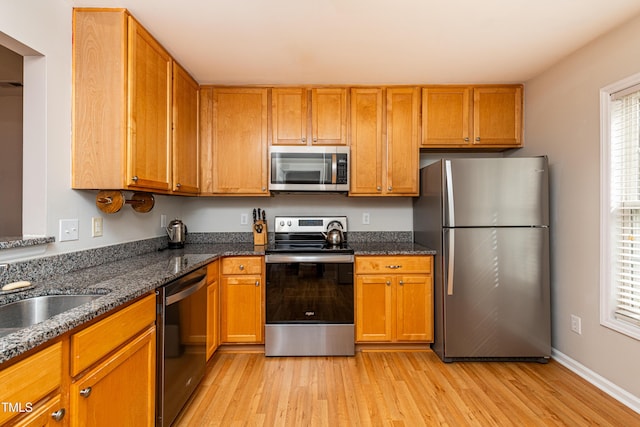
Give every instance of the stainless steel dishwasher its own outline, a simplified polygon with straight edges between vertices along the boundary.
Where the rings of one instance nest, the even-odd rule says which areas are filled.
[[[156,426],[170,426],[175,420],[177,416],[204,376],[206,361],[206,270],[205,266],[176,280],[157,290],[157,382],[156,387],[157,391]]]

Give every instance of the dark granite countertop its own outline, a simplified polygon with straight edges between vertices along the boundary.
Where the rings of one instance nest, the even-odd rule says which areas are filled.
[[[170,249],[152,252],[67,273],[32,282],[32,288],[5,292],[0,292],[0,305],[30,297],[45,295],[76,294],[99,294],[103,296],[37,324],[20,330],[0,338],[0,364],[69,331],[93,319],[157,288],[220,257],[227,256],[264,255],[264,247],[246,243],[216,243],[212,244],[187,244],[184,249]],[[350,244],[354,249],[356,255],[432,255],[436,252],[414,243],[380,242],[356,242]]]

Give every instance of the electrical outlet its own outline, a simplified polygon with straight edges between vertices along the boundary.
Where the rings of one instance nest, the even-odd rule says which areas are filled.
[[[247,225],[248,223],[248,214],[244,213],[241,213],[240,218],[240,224],[243,225]]]
[[[369,212],[364,212],[362,215],[362,224],[367,225],[371,224],[370,223],[370,216]]]
[[[160,227],[162,228],[166,228],[167,226],[167,216],[165,214],[161,214],[160,217]]]
[[[92,237],[99,237],[103,236],[103,218],[101,217],[92,217]]]
[[[77,219],[64,219],[59,221],[59,241],[64,241],[79,240],[79,232],[78,228],[79,220]]]
[[[581,319],[580,317],[575,315],[571,315],[571,330],[577,334],[581,334]]]

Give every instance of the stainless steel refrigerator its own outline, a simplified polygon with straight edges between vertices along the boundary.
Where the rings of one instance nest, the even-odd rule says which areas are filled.
[[[548,160],[543,156],[523,158],[461,158],[440,160],[421,169],[421,193],[413,204],[414,241],[438,251],[435,257],[434,288],[434,342],[431,347],[443,361],[470,360],[534,360],[545,363],[550,356],[549,212]]]

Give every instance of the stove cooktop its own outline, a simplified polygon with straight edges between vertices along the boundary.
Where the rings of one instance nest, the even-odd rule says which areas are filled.
[[[267,253],[324,253],[328,252],[333,253],[354,253],[353,249],[350,248],[347,243],[337,246],[332,246],[325,243],[327,242],[307,242],[293,241],[279,242],[277,241],[266,250]]]

